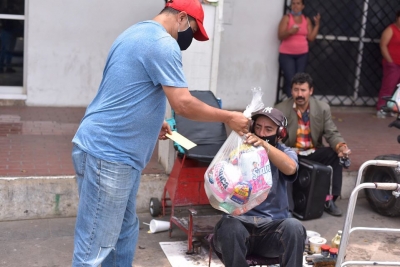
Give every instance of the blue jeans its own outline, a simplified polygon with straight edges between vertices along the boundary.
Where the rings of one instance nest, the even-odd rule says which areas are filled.
[[[0,42],[1,46],[0,49],[0,68],[7,67],[11,67],[12,53],[16,44],[16,39],[17,39],[13,33],[3,30],[1,31],[0,32]]]
[[[78,146],[74,145],[72,152],[72,158],[76,174],[79,196],[79,203],[75,229],[74,242],[73,267],[82,266],[116,266],[124,267],[132,265],[133,259],[138,238],[139,224],[138,218],[136,212],[136,197],[140,181],[141,173],[137,170],[128,165],[104,161],[94,157],[81,150]]]
[[[222,254],[222,260],[225,266],[234,267],[247,267],[246,255],[255,254],[260,256],[272,258],[279,257],[281,267],[300,267],[302,266],[306,235],[306,231],[301,222],[293,218],[272,221],[271,219],[251,216],[240,216],[236,217],[230,216],[225,216],[216,224],[214,232],[214,245],[216,250]]]
[[[308,53],[297,55],[284,54],[280,53],[279,56],[279,60],[280,68],[282,69],[284,77],[284,83],[283,92],[289,97],[291,97],[291,81],[293,77],[296,73],[304,72],[307,64],[308,58]]]

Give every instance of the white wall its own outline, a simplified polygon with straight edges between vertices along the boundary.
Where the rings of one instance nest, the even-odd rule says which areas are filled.
[[[54,0],[29,0],[27,8],[27,50],[25,54],[27,61],[26,69],[27,73],[26,83],[28,96],[26,104],[32,106],[87,106],[93,98],[97,90],[102,77],[102,72],[109,49],[115,38],[125,29],[135,23],[144,20],[151,19],[161,11],[165,4],[164,0],[135,1],[121,0],[116,1],[98,0],[87,0],[83,1],[73,0],[68,1]],[[205,14],[205,27],[211,39],[207,42],[201,42],[193,41],[192,46],[183,53],[184,70],[191,90],[210,90],[210,84],[213,45],[215,6],[204,6]]]
[[[27,50],[25,54],[27,58],[27,105],[46,106],[86,106],[94,96],[96,92],[101,79],[103,69],[108,51],[115,38],[124,30],[131,25],[139,21],[151,19],[161,11],[165,4],[163,0],[134,1],[128,0],[109,1],[105,0],[71,0],[67,1],[55,0],[30,0],[27,7]]]
[[[101,79],[104,65],[109,48],[116,37],[125,29],[136,22],[152,18],[162,10],[165,0],[132,1],[128,0],[109,1],[103,0],[68,1],[54,0],[28,0],[26,11],[27,16],[26,39],[26,76],[27,105],[36,106],[87,106],[95,94]],[[238,110],[244,109],[251,99],[250,89],[255,86],[260,86],[265,91],[264,100],[266,105],[272,105],[275,99],[278,69],[278,50],[277,27],[283,11],[283,0],[268,1],[262,0],[224,0],[222,14],[215,14],[215,7],[205,5],[205,25],[211,39],[207,42],[194,42],[188,50],[183,52],[184,71],[188,80],[190,90],[212,90],[223,99],[223,108]],[[220,51],[215,47],[219,43],[213,38],[220,33],[221,35]],[[221,25],[214,25],[216,15],[225,22]],[[219,69],[211,69],[215,65]]]
[[[188,84],[190,90],[210,90],[211,68],[213,52],[214,30],[214,24],[216,8],[214,6],[206,5],[202,5],[205,13],[204,25],[210,40],[203,42],[196,41],[194,38],[191,45],[187,50],[182,52],[183,60],[183,67]]]
[[[277,37],[278,25],[283,13],[284,0],[247,0],[243,1],[235,0],[224,0],[223,17],[224,24],[221,39],[218,78],[217,90],[218,96],[222,98],[224,109],[243,110],[250,103],[252,95],[251,88],[256,87],[261,87],[264,93],[263,98],[265,106],[272,106],[275,101],[279,67],[278,60],[278,53],[279,41]]]
[[[27,106],[87,106],[96,94],[108,52],[113,40],[126,28],[139,21],[151,19],[161,11],[164,6],[164,0],[151,0],[143,1],[121,0],[114,1],[100,0],[27,0],[26,14],[27,20],[25,47]],[[264,101],[266,105],[272,105],[275,99],[278,71],[278,48],[277,29],[283,8],[283,0],[248,0],[244,1],[232,0],[220,0],[219,9],[204,4],[205,16],[205,27],[211,40],[207,42],[194,41],[189,49],[183,52],[184,69],[190,90],[211,90],[223,99],[224,109],[243,110],[251,100],[250,88],[260,86],[264,91]],[[173,159],[173,149],[171,144],[160,144],[159,155],[169,155],[161,160],[166,169],[170,169]]]

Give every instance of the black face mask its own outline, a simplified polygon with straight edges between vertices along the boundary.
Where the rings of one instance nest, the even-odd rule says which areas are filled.
[[[189,27],[184,31],[178,32],[178,37],[177,41],[179,46],[181,50],[182,51],[186,50],[191,44],[193,37],[193,31],[191,27],[190,28],[189,19],[188,21]]]
[[[277,135],[276,134],[274,135],[263,137],[256,135],[258,137],[263,140],[268,142],[270,145],[275,147],[276,145],[276,140]]]

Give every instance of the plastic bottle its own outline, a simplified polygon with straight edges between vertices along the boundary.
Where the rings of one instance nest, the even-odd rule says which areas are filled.
[[[342,234],[342,230],[339,230],[334,238],[332,239],[331,244],[331,248],[339,248],[340,243]]]

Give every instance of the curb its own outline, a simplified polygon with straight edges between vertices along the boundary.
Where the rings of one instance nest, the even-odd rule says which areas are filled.
[[[45,218],[70,217],[76,216],[78,201],[77,184],[76,186],[75,176],[44,176],[42,177],[0,177],[0,221],[4,221]],[[146,174],[141,176],[141,181],[137,197],[137,212],[145,212],[149,210],[149,204],[150,198],[155,197],[161,199],[165,183],[168,179],[168,174]],[[342,199],[348,199],[355,185],[357,176],[357,172],[350,172],[343,171]],[[360,190],[359,197],[365,197],[364,192]]]
[[[78,203],[78,193],[75,176],[49,176],[45,177],[0,177],[0,221],[4,221],[47,218],[68,217],[76,216]],[[137,212],[144,212],[148,210],[149,206],[149,201],[151,197],[157,197],[161,198],[163,189],[168,177],[167,175],[142,175],[139,189],[137,197]]]

